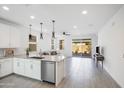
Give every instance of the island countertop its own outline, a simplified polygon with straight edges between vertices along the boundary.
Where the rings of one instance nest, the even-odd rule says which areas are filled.
[[[65,56],[63,55],[42,55],[44,56],[41,56],[45,58],[41,59],[41,61],[47,61],[60,62],[60,61],[65,59]]]
[[[65,56],[63,55],[42,55],[43,58],[41,59],[37,59],[29,57],[28,57],[25,55],[16,55],[12,57],[1,57],[0,59],[14,58],[19,58],[28,59],[35,60],[48,61],[55,62],[59,62],[65,59]]]

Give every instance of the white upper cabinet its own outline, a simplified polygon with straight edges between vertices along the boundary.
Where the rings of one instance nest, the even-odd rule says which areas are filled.
[[[16,48],[20,47],[20,31],[15,27],[10,27],[10,48]]]
[[[10,26],[6,25],[0,23],[0,48],[8,48],[9,46],[10,38],[9,40],[10,35],[9,37],[10,34],[9,27]]]
[[[13,26],[9,25],[7,25],[0,23],[0,48],[18,48],[20,45],[20,33],[19,29]]]

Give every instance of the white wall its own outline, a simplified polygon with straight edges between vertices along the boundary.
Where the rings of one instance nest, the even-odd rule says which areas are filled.
[[[61,54],[62,52],[65,56],[70,57],[72,56],[72,39],[91,39],[92,45],[92,56],[95,52],[95,47],[97,46],[98,42],[98,36],[95,34],[90,34],[90,35],[76,36],[77,37],[71,36],[64,36],[59,38],[58,41],[62,39],[66,40],[64,42],[64,50],[61,50]],[[58,44],[59,45],[59,41]],[[57,47],[59,48],[59,46]]]
[[[39,52],[41,48],[42,51],[47,51],[51,50],[51,35],[49,34],[43,33],[43,39],[40,39],[40,31],[37,31],[32,29],[32,33],[31,31],[32,35],[38,36],[37,37],[37,52]],[[19,54],[24,54],[25,53],[25,49],[28,48],[28,43],[29,29],[27,28],[21,27],[19,28],[21,32],[21,46],[18,50],[18,54],[21,53]]]
[[[63,54],[67,57],[71,57],[72,55],[72,37],[70,36],[66,36],[60,35],[62,36],[57,37],[56,42],[56,49],[60,51],[59,52]],[[59,49],[59,42],[60,40],[64,40],[64,49],[62,50]]]
[[[105,57],[104,66],[104,67],[109,73],[117,82],[121,87],[124,87],[124,7],[122,7],[108,22],[101,30],[98,34],[98,43],[102,48],[103,46],[104,53],[103,53]]]
[[[65,56],[69,57],[72,56],[72,37],[70,36],[65,36],[64,51]]]

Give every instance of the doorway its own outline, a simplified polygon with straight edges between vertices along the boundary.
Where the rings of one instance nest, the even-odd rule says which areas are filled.
[[[91,57],[91,39],[73,39],[72,42],[72,52],[73,56],[82,57]]]

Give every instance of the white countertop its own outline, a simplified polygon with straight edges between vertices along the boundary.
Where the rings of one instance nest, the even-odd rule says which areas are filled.
[[[41,59],[37,59],[28,57],[25,55],[15,55],[17,56],[9,57],[1,57],[0,59],[14,58],[21,58],[28,59],[37,60],[46,61],[59,62],[65,59],[65,56],[63,55],[43,55],[41,56],[45,58]]]
[[[41,57],[45,57],[44,58],[40,60],[44,61],[53,61],[58,62],[65,59],[65,56],[61,55],[44,55]]]

